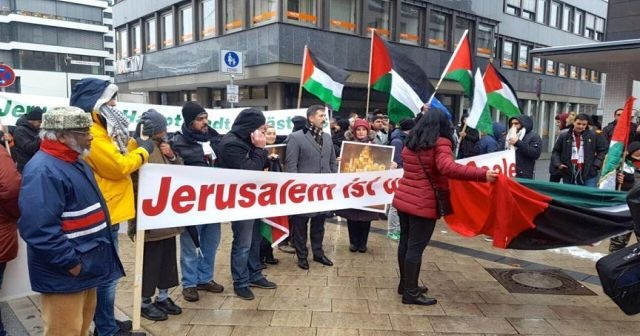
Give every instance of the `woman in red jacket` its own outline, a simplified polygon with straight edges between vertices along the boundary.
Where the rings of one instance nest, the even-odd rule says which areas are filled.
[[[423,251],[426,247],[433,233],[436,221],[439,217],[435,192],[432,185],[439,190],[448,190],[448,178],[475,181],[495,181],[497,172],[469,166],[465,166],[455,163],[452,150],[454,142],[452,138],[453,128],[447,117],[440,110],[434,109],[424,113],[407,137],[406,145],[402,152],[404,173],[395,192],[393,203],[399,214],[401,230],[398,252],[398,262],[401,275],[398,293],[402,295],[403,304],[430,305],[437,303],[436,299],[423,296],[428,290],[424,287],[418,287],[418,281]]]

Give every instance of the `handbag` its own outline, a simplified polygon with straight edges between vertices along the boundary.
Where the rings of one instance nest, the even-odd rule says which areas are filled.
[[[453,213],[452,205],[450,199],[450,194],[449,190],[441,190],[437,188],[432,179],[428,171],[425,167],[420,158],[419,153],[416,153],[419,162],[427,178],[428,179],[435,194],[437,209],[436,208],[438,217],[442,217]]]

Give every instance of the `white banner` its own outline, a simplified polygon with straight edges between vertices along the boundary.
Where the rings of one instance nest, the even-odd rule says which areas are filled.
[[[137,219],[138,229],[152,229],[259,218],[326,211],[391,203],[398,179],[402,176],[402,169],[384,171],[332,174],[298,174],[168,165],[146,164],[140,169]],[[464,160],[466,165],[483,166],[515,177],[515,155],[512,150],[483,155]]]
[[[45,110],[60,106],[69,106],[68,98],[7,93],[0,92],[0,120],[3,125],[15,125],[16,120],[21,116],[37,106]],[[166,117],[168,125],[168,132],[178,131],[183,123],[181,111],[181,106],[172,106],[118,102],[117,108],[124,113],[130,123],[129,130],[134,131],[141,114],[149,109],[154,109]],[[264,111],[266,123],[275,127],[278,135],[289,135],[293,128],[292,118],[296,116],[306,116],[306,109],[287,109],[285,110],[278,110]],[[209,122],[212,128],[222,134],[228,133],[236,117],[243,108],[231,108],[227,109],[207,109]],[[326,129],[328,132],[328,121]]]

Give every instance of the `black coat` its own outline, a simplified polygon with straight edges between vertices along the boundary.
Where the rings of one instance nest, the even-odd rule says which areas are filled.
[[[41,141],[38,134],[39,130],[33,128],[24,115],[17,120],[15,129],[13,134],[15,146],[12,148],[13,156],[16,161],[18,170],[21,172],[26,164],[35,154],[39,150]]]
[[[607,150],[606,140],[602,136],[598,136],[588,129],[583,132],[582,137],[584,149],[584,162],[582,172],[582,177],[583,181],[599,175]],[[567,132],[561,133],[556,142],[553,149],[551,159],[551,166],[558,168],[562,163],[569,168],[561,172],[564,180],[578,184],[579,181],[575,181],[576,171],[572,164],[571,159],[573,126]]]
[[[608,147],[612,137],[615,127],[617,123],[616,121],[613,121],[603,128],[602,132],[606,138],[607,142],[607,147]],[[638,126],[637,124],[632,122],[630,126],[630,131],[628,140],[627,144],[628,144],[634,141],[639,141],[640,139],[640,135],[636,131]]]
[[[196,141],[209,141],[212,148],[215,152],[216,145],[220,142],[221,138],[217,131],[209,127],[208,134],[196,135],[198,138],[193,137],[189,131],[185,129],[183,124],[182,134],[180,131],[175,133],[171,142],[170,143],[172,150],[176,152],[184,161],[184,165],[191,166],[213,166],[215,160],[210,160],[209,158],[205,157],[203,149],[201,145]]]
[[[265,149],[255,147],[251,140],[251,133],[264,124],[264,116],[257,110],[248,109],[242,111],[236,118],[230,132],[224,135],[222,139],[215,149],[218,154],[216,166],[222,168],[250,170],[262,170],[266,167],[268,160],[268,153]]]
[[[476,148],[476,143],[480,140],[479,132],[475,129],[468,126],[465,130],[466,134],[464,138],[460,140],[458,155],[458,159],[470,157],[477,155]],[[464,124],[460,126],[458,132],[462,131]]]
[[[533,131],[533,121],[529,116],[523,115],[515,117],[526,130],[525,136],[520,140],[517,141],[514,146],[516,149],[516,177],[533,179],[535,171],[535,162],[540,157],[542,148],[542,140],[538,134]]]

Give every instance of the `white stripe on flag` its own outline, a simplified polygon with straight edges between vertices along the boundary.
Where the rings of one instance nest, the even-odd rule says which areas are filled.
[[[327,74],[318,68],[314,66],[314,70],[311,76],[311,80],[312,79],[319,83],[326,88],[332,91],[334,96],[340,98],[342,97],[342,93],[344,85],[340,83],[335,81]]]
[[[64,218],[71,217],[75,217],[87,214],[97,209],[101,206],[99,202],[81,210],[67,212],[63,212],[61,217]]]
[[[107,226],[106,222],[103,222],[103,223],[95,227],[85,230],[66,234],[67,239],[72,239],[91,234],[95,233],[103,229]]]
[[[421,111],[421,109],[424,104],[422,100],[414,90],[395,70],[391,70],[392,77],[391,90],[390,94],[399,102],[405,106],[410,110],[417,114]]]
[[[474,94],[471,109],[468,116],[466,120],[466,126],[473,128],[477,128],[479,121],[484,110],[487,102],[487,95],[485,90],[482,76],[479,68],[477,68],[474,79]]]

